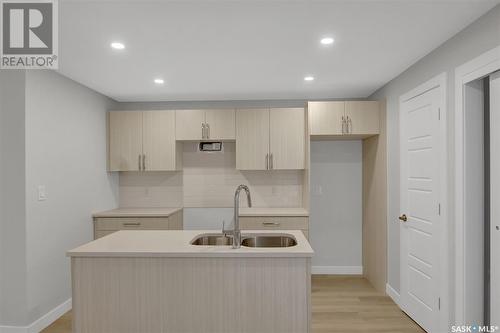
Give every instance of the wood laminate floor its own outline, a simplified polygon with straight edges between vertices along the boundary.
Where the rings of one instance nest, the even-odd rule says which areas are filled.
[[[365,278],[351,276],[312,276],[312,323],[313,333],[339,332],[373,332],[396,333],[426,333],[422,329],[401,311],[390,298],[376,291]],[[41,333],[71,333],[71,312],[68,312]]]

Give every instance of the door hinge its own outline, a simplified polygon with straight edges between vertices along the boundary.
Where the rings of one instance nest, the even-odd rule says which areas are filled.
[[[441,302],[439,297],[438,299],[438,307],[439,311],[441,308]]]
[[[440,217],[441,213],[441,205],[439,202],[438,207],[438,214]]]

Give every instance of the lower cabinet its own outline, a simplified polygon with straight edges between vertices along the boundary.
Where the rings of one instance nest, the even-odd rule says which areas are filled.
[[[183,217],[182,210],[167,217],[106,217],[94,218],[94,239],[100,238],[120,230],[183,230]]]
[[[240,218],[240,228],[243,230],[301,230],[308,239],[309,217],[281,216],[274,216],[270,217],[264,216],[253,217],[244,216]]]

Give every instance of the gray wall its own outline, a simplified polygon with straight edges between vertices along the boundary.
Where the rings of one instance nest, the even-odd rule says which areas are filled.
[[[315,251],[311,266],[353,266],[362,267],[362,141],[357,141],[325,141],[311,142],[311,201],[310,224],[310,240]]]
[[[450,241],[450,247],[454,248],[454,230],[453,226],[454,216],[453,190],[454,170],[454,113],[455,109],[454,100],[454,72],[456,67],[499,45],[500,45],[500,5],[499,5],[412,66],[368,98],[373,99],[387,99],[388,180],[388,282],[396,291],[400,291],[400,252],[399,223],[397,218],[399,214],[399,188],[400,184],[399,173],[399,96],[443,72],[448,74],[447,88],[448,140],[449,200],[448,210],[451,227],[449,231]],[[451,268],[453,273],[454,259],[450,253]],[[454,286],[450,283],[450,292]]]
[[[70,274],[69,259],[64,255],[67,250],[87,242],[93,239],[91,213],[100,210],[116,208],[118,199],[118,179],[117,174],[106,173],[106,111],[114,107],[114,101],[52,71],[27,71],[26,78],[26,220],[27,242],[27,286],[29,323],[35,320],[71,297]],[[37,192],[38,185],[45,185],[49,198],[45,201],[38,201]]]
[[[0,160],[1,249],[0,256],[0,326],[26,326],[32,323],[71,297],[69,259],[65,257],[65,252],[92,239],[91,212],[116,207],[118,199],[118,176],[106,172],[106,110],[114,108],[114,101],[52,71],[37,70],[23,71],[9,71],[0,72],[0,145],[1,149]],[[48,197],[47,201],[38,201],[37,190],[39,185],[46,185]]]
[[[26,269],[25,206],[25,177],[24,173],[25,157],[25,116],[24,112],[25,102],[25,72],[16,70],[0,70],[0,77],[0,325],[8,325],[26,322]]]

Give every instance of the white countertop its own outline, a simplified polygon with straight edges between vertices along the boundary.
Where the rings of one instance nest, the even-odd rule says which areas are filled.
[[[167,217],[183,209],[180,207],[154,207],[152,208],[119,208],[101,212],[94,213],[92,217],[98,218],[110,217],[108,218],[116,217]]]
[[[242,238],[246,235],[272,234],[279,235],[291,235],[296,239],[297,245],[284,248],[258,248],[242,247],[238,249],[233,249],[229,246],[210,246],[190,245],[191,241],[199,234],[218,234],[216,230],[123,230],[98,239],[67,252],[69,257],[312,257],[313,251],[309,243],[301,231],[297,230],[259,230],[242,232]]]
[[[309,213],[306,209],[302,208],[260,208],[254,207],[256,208],[240,208],[239,213],[240,216],[271,216],[280,217],[278,216],[289,217],[297,216],[300,217],[308,217]]]

